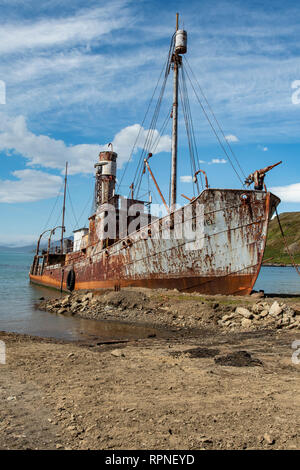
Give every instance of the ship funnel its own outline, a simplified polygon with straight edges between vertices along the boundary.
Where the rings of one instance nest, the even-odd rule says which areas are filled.
[[[108,203],[115,194],[116,173],[117,167],[117,153],[110,151],[102,151],[99,155],[99,162],[95,165],[96,169],[96,195],[95,193],[96,210],[101,204]]]
[[[187,32],[184,30],[178,30],[176,31],[175,40],[175,53],[180,54],[185,54],[187,51]]]

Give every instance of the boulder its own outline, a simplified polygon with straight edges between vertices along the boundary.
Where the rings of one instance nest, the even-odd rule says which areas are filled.
[[[246,318],[243,318],[241,322],[241,326],[244,328],[246,328],[250,327],[252,323],[250,319]]]
[[[71,312],[72,311],[76,311],[78,309],[79,305],[77,302],[73,302],[70,307]]]
[[[291,307],[287,306],[284,311],[284,314],[291,318],[296,316],[296,313],[295,312]]]
[[[265,317],[268,315],[269,311],[267,310],[262,310],[260,313],[260,317],[264,318]]]
[[[59,314],[63,314],[67,312],[67,309],[65,308],[61,308],[56,312]]]
[[[288,315],[284,313],[282,317],[282,325],[289,325],[290,323],[290,316],[288,316]]]
[[[222,322],[225,322],[233,318],[234,318],[235,314],[233,313],[229,314],[227,314],[222,317]]]
[[[252,311],[255,313],[259,313],[265,309],[264,305],[261,304],[261,303],[257,303],[252,306]]]
[[[93,294],[94,293],[90,292],[86,294],[82,297],[82,302],[87,302],[85,301],[89,302],[93,297]]]
[[[63,306],[67,304],[69,304],[70,298],[70,296],[68,295],[62,300],[61,305]]]
[[[264,291],[260,290],[262,291],[257,292],[253,292],[251,295],[251,297],[256,298],[264,298]]]
[[[238,314],[242,316],[247,319],[249,319],[253,318],[253,313],[251,312],[247,309],[243,307],[237,307],[235,311]]]
[[[298,327],[298,325],[295,321],[294,323],[289,324],[291,325],[286,326],[286,329],[293,329]]]
[[[275,301],[272,305],[269,310],[269,314],[272,316],[278,316],[283,312],[283,308],[281,307],[277,301]]]

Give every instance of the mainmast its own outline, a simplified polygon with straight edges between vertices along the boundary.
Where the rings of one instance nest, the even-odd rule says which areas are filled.
[[[63,255],[63,237],[65,229],[64,225],[65,215],[65,208],[66,196],[67,180],[67,176],[68,162],[66,162],[65,174],[64,189],[63,209],[62,214],[62,227],[61,236],[60,251]]]
[[[172,114],[173,118],[172,133],[172,153],[171,176],[171,212],[175,210],[176,206],[177,198],[177,152],[178,130],[178,72],[182,62],[182,57],[178,54],[182,53],[182,54],[186,53],[187,36],[186,31],[178,29],[179,25],[179,15],[177,12],[176,17],[176,22],[175,45],[174,52],[172,57],[173,69],[174,73],[173,80],[173,101]]]

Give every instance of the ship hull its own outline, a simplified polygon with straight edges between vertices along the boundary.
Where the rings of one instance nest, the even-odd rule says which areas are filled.
[[[258,276],[264,253],[269,221],[280,201],[274,194],[258,191],[209,189],[203,191],[198,197],[185,207],[177,210],[172,215],[158,220],[120,240],[106,249],[102,248],[103,244],[99,241],[87,247],[86,251],[75,252],[67,255],[64,264],[43,265],[30,274],[30,280],[37,284],[67,290],[67,277],[70,270],[75,272],[75,290],[132,287],[162,288],[175,289],[184,292],[197,292],[205,294],[232,294],[245,295],[250,293]],[[189,229],[188,237],[182,228],[181,220],[186,222]],[[191,230],[195,235],[195,239],[191,234]]]

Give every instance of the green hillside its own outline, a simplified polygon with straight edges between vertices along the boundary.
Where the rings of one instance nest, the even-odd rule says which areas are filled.
[[[283,264],[292,264],[289,255],[286,250],[276,216],[272,221],[270,221],[266,248],[264,258],[267,262]],[[297,264],[300,264],[300,212],[287,212],[279,215],[282,227],[290,250]],[[273,258],[272,260],[268,261],[269,258]]]

